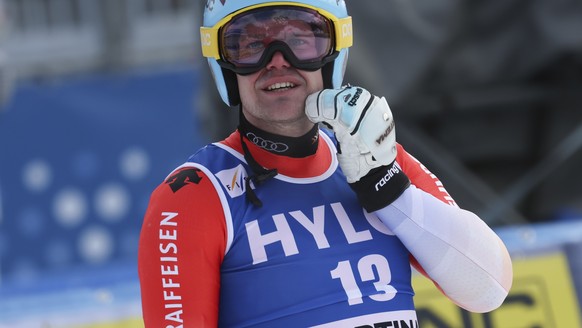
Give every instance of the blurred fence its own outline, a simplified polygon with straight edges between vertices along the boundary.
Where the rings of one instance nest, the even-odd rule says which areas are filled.
[[[175,0],[167,1],[145,0],[3,0],[5,9],[4,42],[0,42],[0,48],[4,48],[11,70],[16,75],[22,77],[50,76],[106,69],[116,69],[146,64],[168,62],[193,58],[196,50],[194,43],[197,33],[194,8],[197,2],[193,0]]]

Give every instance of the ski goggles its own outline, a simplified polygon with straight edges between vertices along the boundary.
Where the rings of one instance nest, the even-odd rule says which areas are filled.
[[[275,53],[279,51],[292,66],[298,69],[313,71],[319,69],[336,58],[340,50],[352,46],[352,33],[351,16],[340,19],[329,13],[316,8],[303,5],[282,2],[275,6],[271,3],[249,7],[226,17],[211,28],[201,27],[201,34],[203,56],[216,59],[219,65],[238,74],[245,75],[254,73],[265,67]]]

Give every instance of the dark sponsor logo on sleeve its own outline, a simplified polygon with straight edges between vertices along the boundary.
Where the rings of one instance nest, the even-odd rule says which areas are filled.
[[[202,178],[198,175],[199,169],[185,169],[187,170],[182,170],[171,176],[164,182],[169,185],[173,192],[175,193],[183,187],[188,184],[198,184]]]

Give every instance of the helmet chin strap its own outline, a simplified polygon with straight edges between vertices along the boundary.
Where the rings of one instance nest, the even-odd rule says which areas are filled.
[[[254,205],[258,207],[262,207],[262,201],[257,196],[251,186],[250,181],[257,187],[266,181],[276,176],[278,173],[276,168],[270,169],[265,168],[258,163],[252,156],[244,140],[245,130],[244,124],[240,123],[243,120],[242,105],[241,110],[239,111],[239,124],[238,128],[239,132],[245,160],[249,165],[253,174],[245,178],[246,198]]]
[[[239,124],[238,129],[240,136],[245,160],[251,168],[253,174],[246,178],[245,184],[247,192],[247,198],[255,205],[260,207],[262,203],[251,188],[249,183],[252,181],[256,187],[264,182],[277,175],[278,173],[276,168],[268,169],[259,164],[253,157],[250,152],[246,142],[250,142],[259,147],[275,155],[293,158],[304,158],[308,156],[314,155],[317,151],[319,143],[319,132],[318,125],[314,124],[312,128],[302,136],[296,137],[283,136],[267,132],[251,124],[246,118],[243,113],[241,104],[239,112]]]

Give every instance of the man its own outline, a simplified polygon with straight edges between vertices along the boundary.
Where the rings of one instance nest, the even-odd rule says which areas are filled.
[[[417,327],[411,283],[411,264],[435,283],[453,302],[470,311],[485,312],[497,308],[507,295],[512,279],[511,261],[503,242],[474,214],[458,208],[437,178],[396,143],[393,117],[385,99],[374,96],[361,87],[341,86],[348,49],[352,44],[351,22],[343,0],[266,1],[256,0],[211,1],[207,3],[201,35],[202,46],[223,100],[230,106],[240,105],[240,125],[227,139],[204,147],[169,175],[154,192],[144,220],[139,249],[139,269],[145,327],[375,327]],[[333,132],[320,131],[318,121],[328,125]]]

